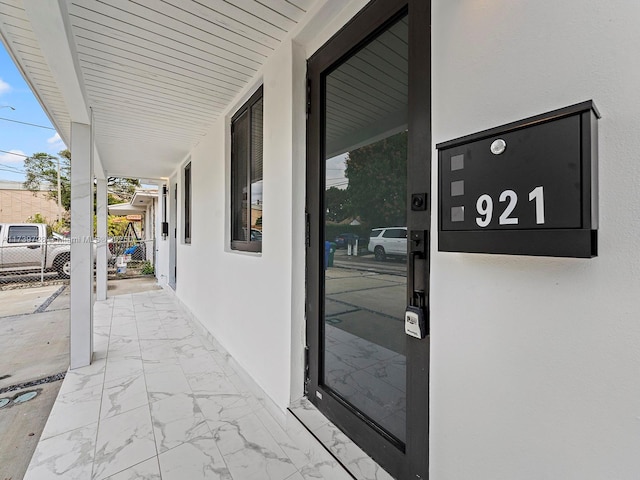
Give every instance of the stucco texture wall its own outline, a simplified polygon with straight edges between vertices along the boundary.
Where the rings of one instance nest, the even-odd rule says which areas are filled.
[[[638,245],[640,234],[640,134],[640,57],[637,53],[640,45],[640,3],[628,0],[533,0],[434,0],[432,13],[433,121],[433,144],[593,98],[602,115],[599,125],[599,257],[592,259],[565,259],[446,253],[437,253],[437,224],[434,216],[431,297],[432,336],[430,461],[432,478],[439,480],[639,479],[640,475],[640,252]],[[433,166],[434,194],[437,199],[437,158],[434,146]]]
[[[191,154],[193,190],[192,237],[190,245],[178,244],[177,294],[198,319],[220,342],[282,412],[289,405],[291,356],[292,272],[292,144],[292,44],[288,40],[269,60],[262,71],[264,107],[264,171],[262,249],[261,254],[232,251],[229,244],[230,206],[230,146],[230,118],[252,92],[247,92],[227,117],[218,121]],[[183,215],[180,206],[178,216]]]

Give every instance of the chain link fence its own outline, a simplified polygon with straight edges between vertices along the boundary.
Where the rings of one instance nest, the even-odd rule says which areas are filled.
[[[7,243],[0,245],[0,290],[55,284],[68,284],[71,273],[71,240],[62,238],[52,238],[43,240],[35,237],[32,241],[13,243]],[[108,260],[107,271],[109,279],[126,278],[154,274],[155,256],[155,239],[117,238],[108,240]],[[94,252],[98,244],[93,240]]]
[[[108,274],[108,278],[127,278],[154,274],[155,256],[155,239],[146,239],[119,238],[117,237],[109,241],[109,248],[111,255],[111,259],[109,263]]]
[[[70,241],[56,238],[41,238],[36,236],[12,237],[13,242],[0,245],[0,288],[6,289],[34,285],[40,285],[52,283],[67,283],[70,273]]]

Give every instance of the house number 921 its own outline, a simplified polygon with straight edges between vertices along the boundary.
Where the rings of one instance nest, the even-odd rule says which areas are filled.
[[[517,225],[519,222],[518,217],[511,216],[517,205],[518,197],[515,191],[511,190],[504,190],[499,197],[499,202],[507,204],[499,218],[499,225]],[[486,227],[490,224],[493,217],[494,203],[492,197],[486,193],[477,198],[476,209],[480,216],[476,217],[476,224],[482,228]],[[544,206],[544,192],[542,186],[538,186],[530,192],[528,197],[530,202],[535,201],[536,224],[540,225],[545,223]]]

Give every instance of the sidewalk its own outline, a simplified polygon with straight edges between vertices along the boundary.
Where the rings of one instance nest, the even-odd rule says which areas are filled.
[[[26,475],[27,480],[60,478],[71,479],[117,480],[132,479],[248,479],[293,480],[325,478],[335,480],[353,478],[298,421],[290,412],[276,420],[270,413],[268,402],[253,393],[229,361],[228,355],[209,337],[205,337],[168,292],[158,290],[117,296],[96,303],[94,316],[95,360],[91,366],[71,371],[67,374]],[[303,401],[299,409],[306,409]]]

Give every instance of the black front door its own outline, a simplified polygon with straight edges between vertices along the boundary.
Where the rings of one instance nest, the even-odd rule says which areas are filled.
[[[431,134],[430,129],[430,6],[428,1],[375,0],[362,11],[308,61],[309,99],[307,170],[307,211],[309,218],[309,247],[307,253],[307,335],[309,350],[307,397],[328,417],[391,474],[397,478],[428,478],[429,336],[421,339],[405,334],[405,311],[409,305],[428,322]]]

